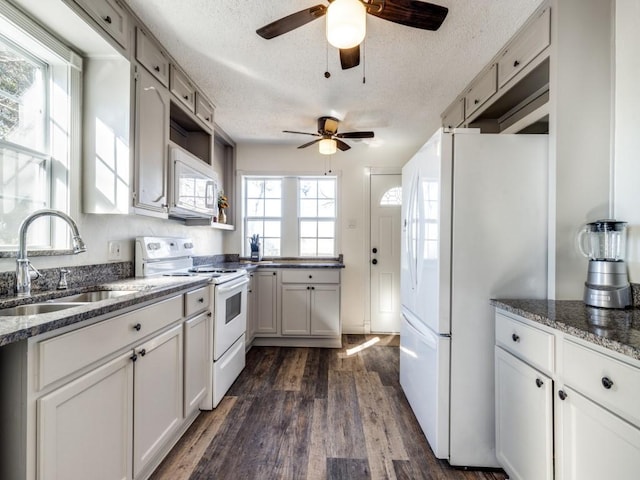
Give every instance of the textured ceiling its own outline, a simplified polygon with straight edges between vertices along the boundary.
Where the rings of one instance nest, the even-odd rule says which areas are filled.
[[[216,123],[238,143],[253,142],[297,145],[307,142],[310,137],[281,133],[285,129],[316,132],[316,117],[332,114],[342,120],[339,131],[374,130],[377,138],[350,142],[354,149],[379,148],[391,154],[407,147],[419,147],[439,125],[439,115],[466,85],[488,62],[540,4],[542,0],[438,0],[434,2],[449,8],[448,16],[440,29],[434,32],[420,30],[385,21],[368,15],[363,61],[360,66],[346,71],[341,70],[337,50],[326,43],[324,17],[272,40],[264,40],[255,33],[256,29],[284,16],[322,2],[296,0],[128,0],[131,7],[193,79],[216,104]],[[325,70],[332,74],[325,79]]]

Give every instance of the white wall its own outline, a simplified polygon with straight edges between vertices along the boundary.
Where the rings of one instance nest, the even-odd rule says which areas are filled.
[[[332,172],[340,174],[340,189],[339,228],[341,245],[339,253],[344,255],[345,268],[342,272],[342,290],[341,309],[344,333],[363,333],[369,306],[366,302],[368,295],[366,288],[369,275],[368,253],[364,251],[367,245],[369,233],[366,215],[369,200],[365,196],[368,179],[366,172],[367,167],[377,168],[400,167],[413,155],[419,146],[409,145],[399,148],[392,158],[382,158],[376,150],[365,145],[352,143],[353,148],[346,152],[339,152],[330,159]],[[324,174],[326,157],[322,157],[313,147],[303,150],[296,149],[295,145],[280,146],[272,145],[242,144],[237,147],[237,169],[248,172],[301,173]],[[225,251],[238,251],[242,241],[240,229],[225,239]],[[347,228],[348,224],[355,220],[355,228]]]
[[[615,91],[615,157],[614,186],[614,214],[616,219],[629,222],[627,250],[630,280],[635,283],[640,283],[640,91],[638,84],[640,77],[640,32],[640,2],[636,0],[616,0],[616,32],[615,36],[616,52]]]

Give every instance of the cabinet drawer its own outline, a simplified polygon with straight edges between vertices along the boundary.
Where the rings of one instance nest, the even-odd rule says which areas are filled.
[[[185,295],[185,301],[184,305],[185,311],[185,317],[189,317],[206,309],[209,308],[210,296],[211,287],[207,286],[187,293]]]
[[[158,45],[139,28],[136,28],[136,59],[153,75],[165,86],[169,86],[169,61]]]
[[[194,111],[195,99],[195,88],[184,73],[174,65],[170,64],[170,91],[192,112]]]
[[[340,274],[339,270],[319,270],[305,269],[297,270],[283,269],[281,275],[282,283],[340,283]]]
[[[40,342],[37,347],[38,361],[37,388],[41,389],[53,382],[97,361],[106,356],[182,318],[183,306],[182,296],[177,296],[140,309]]]
[[[503,86],[527,65],[550,44],[550,9],[546,8],[534,22],[515,39],[506,49],[498,62],[498,80],[499,88]]]
[[[196,95],[196,99],[195,110],[196,116],[209,125],[213,125],[214,119],[214,108],[201,94],[197,92]]]
[[[99,25],[124,48],[128,50],[129,44],[129,16],[120,3],[116,0],[75,0],[79,5],[96,20]]]
[[[496,65],[494,64],[481,76],[476,80],[474,82],[465,96],[465,110],[467,118],[486,102],[497,90],[497,80]]]
[[[565,383],[594,401],[602,405],[636,425],[640,427],[640,369],[586,347],[565,339],[563,345],[562,377]]]
[[[554,335],[501,314],[497,312],[496,317],[496,343],[526,362],[546,373],[551,374],[554,369],[554,345],[555,339]]]
[[[458,100],[443,114],[442,121],[442,126],[446,128],[455,128],[461,125],[464,120],[464,109],[465,99],[463,98]]]

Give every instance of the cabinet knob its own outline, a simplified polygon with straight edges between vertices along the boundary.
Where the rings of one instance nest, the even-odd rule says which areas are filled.
[[[188,101],[189,97],[188,95],[184,95],[183,97],[186,101],[187,99]]]
[[[311,286],[311,290],[315,290],[315,287],[313,286]]]
[[[520,65],[520,62],[517,60],[515,60],[513,64],[513,67],[516,67]]]
[[[204,298],[202,297],[198,299],[199,304],[200,303],[204,303]]]
[[[372,264],[375,265],[378,263],[377,259],[374,258],[372,261]]]
[[[376,254],[378,251],[378,249],[374,247],[372,250],[372,253]]]
[[[271,273],[275,276],[276,274],[276,272]]]
[[[536,384],[538,388],[541,388],[542,387],[544,383],[541,379],[537,378],[536,380]]]
[[[140,350],[139,354],[142,356],[145,356],[146,354],[146,349],[142,348],[144,349]]]
[[[515,333],[513,333],[512,336],[512,340],[517,343],[518,341],[519,343],[520,337]]]
[[[309,279],[313,278],[312,275],[309,275],[308,277]]]
[[[112,23],[112,21],[111,17],[107,15],[107,16],[102,19],[107,23],[110,24]]]
[[[160,67],[158,66],[154,66],[153,68],[156,72],[160,72]]]
[[[133,362],[137,361],[137,354],[134,353],[130,358]]]
[[[140,323],[136,323],[133,327],[136,331],[140,331],[141,329],[141,325]]]
[[[564,401],[567,397],[567,393],[562,390],[559,390],[558,393],[559,398]]]
[[[478,104],[480,102],[479,99],[474,99],[474,104]]]
[[[611,389],[614,384],[614,382],[606,376],[601,379],[602,384],[605,389]]]
[[[208,317],[212,317],[213,315],[211,311],[210,310],[207,314]]]
[[[310,290],[310,286],[307,286],[306,289],[309,290]]]

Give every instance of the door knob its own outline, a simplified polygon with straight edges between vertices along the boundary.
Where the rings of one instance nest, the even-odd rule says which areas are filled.
[[[378,263],[377,259],[374,258],[372,261],[372,264],[376,265]]]
[[[378,252],[378,249],[374,247],[372,250],[372,254],[373,252],[374,254]]]

